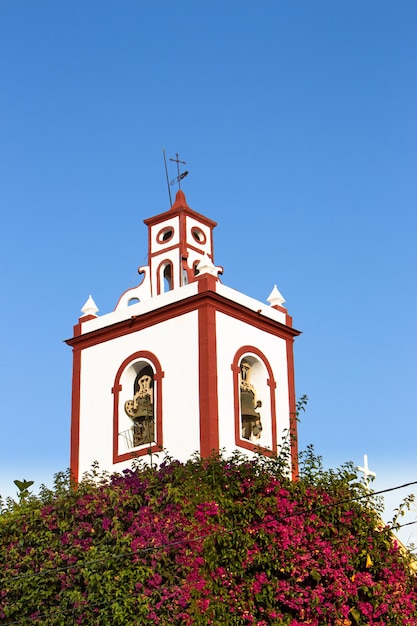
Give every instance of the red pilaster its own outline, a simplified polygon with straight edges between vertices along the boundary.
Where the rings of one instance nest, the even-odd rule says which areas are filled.
[[[294,371],[293,338],[286,340],[287,352],[287,362],[288,382],[290,421],[290,434],[291,456],[292,476],[293,480],[298,479],[298,446],[297,425],[296,402],[295,390]]]
[[[81,350],[78,348],[73,348],[73,370],[72,393],[71,425],[70,442],[70,466],[71,478],[78,483],[79,477],[79,443],[80,421],[80,396],[81,374]]]
[[[200,421],[200,453],[203,458],[210,456],[213,452],[219,453],[219,432],[217,368],[216,321],[216,310],[212,303],[207,300],[202,303],[198,310],[199,372]],[[200,293],[204,291],[215,291],[217,277],[205,274],[198,277]]]

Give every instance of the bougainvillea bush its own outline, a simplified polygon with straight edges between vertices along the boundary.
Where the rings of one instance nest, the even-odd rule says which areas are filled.
[[[396,544],[388,528],[381,527],[377,502],[365,491],[351,465],[325,472],[310,449],[301,460],[299,481],[291,482],[281,460],[261,457],[250,461],[238,455],[228,460],[221,456],[203,460],[197,457],[184,464],[167,459],[159,467],[139,466],[114,477],[100,479],[95,470],[76,488],[60,473],[53,490],[42,488],[38,497],[25,495],[18,504],[8,500],[0,516],[0,624],[174,625],[351,626],[417,625],[417,584],[407,556]]]

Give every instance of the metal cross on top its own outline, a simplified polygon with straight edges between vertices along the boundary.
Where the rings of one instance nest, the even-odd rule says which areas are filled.
[[[376,473],[370,470],[368,464],[368,458],[366,454],[364,454],[364,465],[363,467],[359,466],[357,466],[357,470],[364,473],[364,479],[366,486],[367,488],[369,484],[369,477],[376,478]]]
[[[186,162],[184,161],[179,160],[179,155],[180,154],[176,153],[176,159],[172,158],[168,159],[172,162],[175,162],[177,165],[177,174],[178,174],[176,178],[170,181],[170,185],[174,185],[174,184],[178,183],[178,187],[180,190],[180,184],[181,180],[185,178],[188,174],[188,171],[183,171],[185,172],[180,173],[180,164],[186,164]]]
[[[166,157],[164,148],[162,148],[167,184],[170,203],[170,206],[172,206],[172,200],[170,186],[174,185],[174,184],[178,183],[178,187],[180,190],[180,184],[181,180],[185,178],[188,174],[188,171],[180,172],[180,163],[185,165],[187,163],[180,160],[178,152],[176,155],[176,159],[170,158],[170,161],[177,163],[177,170],[178,174],[176,178],[170,181],[169,182]]]

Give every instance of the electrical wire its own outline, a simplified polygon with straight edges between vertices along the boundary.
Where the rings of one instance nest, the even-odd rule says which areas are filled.
[[[9,582],[65,571],[79,567],[84,567],[112,560],[127,558],[140,554],[177,546],[186,543],[194,542],[224,534],[231,534],[240,528],[236,528],[219,530],[196,537],[187,538],[156,546],[149,546],[127,553],[112,554],[101,559],[97,559],[85,561],[78,561],[75,563],[55,568],[51,568],[37,572],[32,572],[1,579],[2,584]],[[373,492],[366,493],[358,496],[319,506],[309,511],[315,513],[340,506],[352,502],[359,501],[389,492],[394,491],[417,484],[416,481],[390,488]],[[290,518],[305,515],[307,509],[302,509],[274,519],[274,522],[282,522]],[[261,520],[258,524],[252,525],[252,528],[264,524]]]
[[[135,555],[157,550],[174,547],[182,544],[206,539],[207,538],[224,534],[231,534],[239,530],[244,530],[244,528],[235,527],[231,529],[218,530],[201,536],[184,539],[157,546],[149,546],[136,551],[119,554],[113,554],[102,559],[96,559],[88,561],[80,561],[71,565],[46,570],[38,572],[2,579],[3,584],[25,578],[39,576],[64,571],[78,567],[83,567],[112,560],[131,557]],[[106,606],[114,601],[107,599],[105,602],[92,604],[88,603],[75,608],[64,611],[60,610],[50,612],[39,615],[29,616],[16,621],[3,622],[3,626],[12,626],[18,624],[23,624],[28,621],[31,622],[60,615],[65,616],[73,615],[78,611]],[[331,508],[335,508],[341,505],[369,498],[389,492],[394,491],[417,484],[417,480],[412,482],[375,492],[366,493],[356,497],[342,500],[317,507],[308,512],[315,512]],[[281,522],[292,517],[305,514],[305,510],[290,513],[274,520],[274,522]],[[396,525],[396,530],[403,527],[412,525],[417,523],[417,521],[405,523],[400,525]],[[163,588],[170,589],[178,588],[178,584]],[[259,521],[259,524],[251,525],[252,529],[265,523]],[[342,543],[344,540],[332,541],[332,544]],[[130,597],[139,597],[140,594],[130,594]]]
[[[23,624],[28,621],[33,622],[47,618],[52,618],[56,616],[63,616],[68,617],[86,609],[92,609],[104,607],[113,604],[114,600],[106,599],[107,600],[99,603],[86,603],[74,608],[65,610],[60,609],[40,614],[41,615],[28,616],[14,621],[2,622],[3,626],[11,626],[19,624]],[[174,585],[164,586],[164,590],[171,590],[177,588],[178,584]],[[417,523],[417,521],[413,522],[407,523],[398,526],[397,528],[401,528],[407,526]],[[130,593],[129,597],[138,598],[141,594],[134,594]],[[332,544],[342,543],[343,539],[338,542],[333,540]]]

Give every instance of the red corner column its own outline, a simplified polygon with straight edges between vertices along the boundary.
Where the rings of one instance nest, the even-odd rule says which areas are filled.
[[[73,350],[73,367],[72,390],[71,422],[70,437],[70,466],[71,480],[79,482],[79,447],[80,425],[80,402],[81,380],[81,359],[82,349],[80,346],[72,344]],[[93,315],[86,315],[79,319],[79,323],[74,326],[74,339],[82,335],[82,323],[91,319],[95,319]],[[71,346],[70,339],[67,343]]]
[[[208,297],[201,302],[198,311],[199,377],[200,417],[200,453],[203,458],[207,458],[214,452],[219,453],[219,432],[217,368],[216,321],[216,309],[214,303],[210,301],[209,293],[216,291],[217,277],[204,273],[198,280],[199,286],[199,293],[207,293]]]

